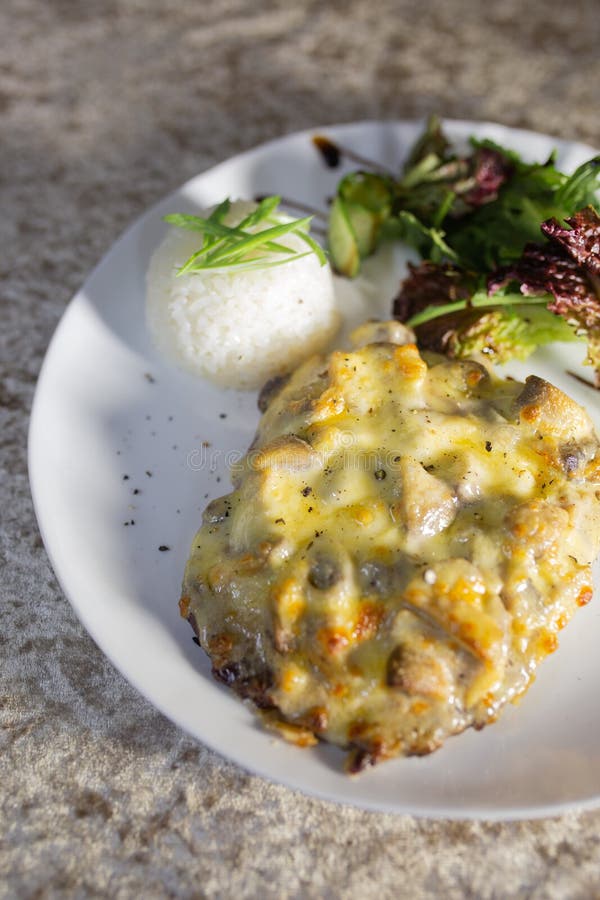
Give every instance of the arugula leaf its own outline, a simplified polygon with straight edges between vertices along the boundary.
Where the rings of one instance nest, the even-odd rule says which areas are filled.
[[[557,191],[555,199],[557,209],[565,213],[564,218],[573,211],[595,203],[597,191],[600,185],[600,154],[584,163],[569,177]],[[557,218],[561,218],[560,214],[555,214]]]
[[[404,168],[405,174],[412,169],[423,159],[432,155],[437,157],[441,160],[446,158],[450,151],[450,144],[443,132],[440,118],[437,115],[433,114],[428,117],[425,129],[422,135],[415,143],[406,161]]]
[[[387,238],[393,238],[403,241],[434,262],[440,262],[445,259],[457,261],[458,257],[445,240],[445,232],[441,229],[423,224],[414,213],[403,210],[382,225],[382,235]]]
[[[447,241],[457,254],[464,266],[484,273],[519,258],[526,244],[539,239],[540,224],[553,216],[561,220],[572,214],[575,209],[593,202],[596,190],[600,184],[600,170],[595,160],[591,160],[569,177],[548,165],[530,165],[517,172],[501,189],[498,200],[474,211],[463,220],[447,223]]]

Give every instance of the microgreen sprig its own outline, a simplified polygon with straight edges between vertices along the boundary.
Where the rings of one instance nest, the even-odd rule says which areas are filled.
[[[281,197],[271,196],[262,199],[254,209],[235,226],[225,225],[223,221],[232,206],[228,198],[218,205],[208,217],[180,214],[171,214],[164,217],[165,221],[175,226],[203,233],[202,247],[190,257],[177,272],[177,276],[193,272],[224,269],[239,271],[246,271],[273,267],[297,260],[314,253],[322,266],[326,263],[326,256],[323,250],[308,232],[313,216],[292,220],[284,220],[277,210]],[[295,234],[310,248],[303,253],[284,244],[279,240],[290,234]],[[256,226],[265,225],[256,232]]]

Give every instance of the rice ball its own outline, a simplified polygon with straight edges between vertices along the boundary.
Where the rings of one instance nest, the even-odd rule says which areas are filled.
[[[206,377],[225,387],[251,389],[259,387],[269,378],[290,370],[310,355],[324,349],[339,327],[340,315],[337,308],[331,271],[328,264],[322,266],[314,253],[278,266],[247,271],[222,270],[191,272],[177,277],[177,270],[202,246],[203,234],[172,226],[164,240],[152,256],[147,277],[147,321],[156,344],[163,353],[184,368],[198,375]],[[257,204],[236,200],[222,222],[231,226],[240,222]],[[292,249],[304,252],[308,246],[292,232],[279,241]],[[253,232],[268,227],[261,223]]]

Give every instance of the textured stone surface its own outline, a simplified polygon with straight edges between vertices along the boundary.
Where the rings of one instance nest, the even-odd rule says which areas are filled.
[[[495,120],[597,143],[600,18],[596,1],[479,4],[465,0],[356,0],[292,3],[281,0],[165,0],[6,0],[0,6],[0,203],[1,353],[0,416],[2,627],[0,634],[0,897],[341,897],[552,898],[597,896],[600,882],[600,812],[520,824],[468,824],[420,821],[331,806],[247,775],[189,739],[140,698],[104,658],[76,620],[53,577],[37,531],[29,497],[25,451],[28,412],[44,350],[71,294],[128,221],[178,183],[227,156],[288,131],[331,122],[380,117],[409,117],[435,110],[449,116]]]

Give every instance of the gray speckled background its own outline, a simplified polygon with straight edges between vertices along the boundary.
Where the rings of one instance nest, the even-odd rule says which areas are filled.
[[[77,622],[52,573],[39,538],[29,496],[25,452],[28,412],[44,350],[69,298],[121,230],[149,204],[192,175],[241,150],[291,130],[353,119],[419,116],[434,110],[449,116],[498,120],[597,144],[600,18],[597,0],[475,3],[468,0],[348,0],[341,2],[247,0],[4,0],[0,7],[0,269],[2,302],[0,408],[2,627],[0,633],[0,897],[476,897],[589,898],[600,892],[600,811],[520,824],[469,824],[420,821],[331,806],[248,775],[183,735],[140,697],[111,666]]]

